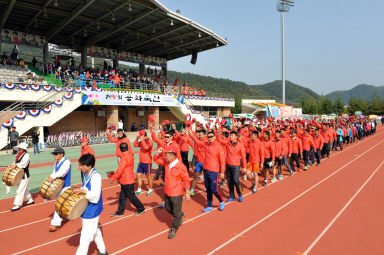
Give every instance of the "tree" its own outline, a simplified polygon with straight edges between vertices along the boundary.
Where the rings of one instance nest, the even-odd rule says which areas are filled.
[[[332,100],[328,97],[324,98],[325,97],[321,97],[319,100],[319,106],[320,112],[318,113],[326,114],[330,114],[332,113],[334,108]]]
[[[380,100],[379,96],[375,95],[375,97],[374,95],[369,103],[368,108],[368,114],[380,115],[383,114],[383,105],[381,101]]]
[[[344,111],[344,104],[341,98],[339,97],[338,97],[335,102],[334,105],[334,109],[335,113],[339,115],[343,113]]]
[[[318,112],[318,105],[317,101],[313,98],[311,97],[307,97],[309,98],[302,98],[301,103],[302,108],[303,112],[303,113],[308,114],[317,114]]]
[[[242,99],[238,97],[235,97],[235,107],[231,108],[231,112],[234,114],[241,113],[242,111]]]

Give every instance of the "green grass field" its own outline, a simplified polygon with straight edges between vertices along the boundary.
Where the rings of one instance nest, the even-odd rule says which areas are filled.
[[[30,169],[30,175],[29,186],[30,192],[38,192],[40,186],[43,181],[53,170],[53,162],[50,166],[34,168]],[[103,178],[106,178],[106,172],[116,170],[118,166],[116,157],[109,157],[111,158],[100,159],[96,160],[96,169],[102,174]],[[53,149],[44,151],[37,155],[33,154],[33,150],[29,151],[31,158],[31,164],[50,162],[54,160],[51,154],[52,150]],[[116,144],[107,144],[90,146],[94,149],[96,156],[111,154],[115,154]],[[71,181],[72,185],[81,183],[80,171],[78,169],[77,161],[72,160],[71,177]],[[80,152],[80,147],[69,148],[64,148],[66,153],[65,157],[69,159],[79,158]],[[0,184],[0,199],[15,196],[17,186],[12,187],[11,192],[6,195],[5,184]],[[12,164],[16,155],[6,154],[4,155],[0,155],[0,165],[2,166]],[[135,159],[135,172],[139,161],[139,155],[138,153],[134,155]],[[192,149],[189,154],[189,158],[191,161],[193,154]],[[153,164],[153,168],[157,169],[157,164]],[[132,143],[132,147],[135,152],[139,148],[134,148]],[[158,145],[154,145],[155,149]]]

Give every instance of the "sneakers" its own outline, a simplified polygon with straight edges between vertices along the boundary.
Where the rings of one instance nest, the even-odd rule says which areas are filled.
[[[238,200],[239,202],[243,202],[243,196],[239,196]]]
[[[226,183],[225,182],[221,182],[219,185],[219,187],[224,187]]]
[[[228,198],[226,202],[228,202],[226,203],[232,202],[236,200],[234,197],[229,197],[231,198]]]
[[[320,166],[319,162],[318,164],[317,162],[316,166]]]
[[[190,190],[190,196],[194,196],[194,190]]]
[[[151,190],[150,188],[146,194],[146,196],[149,196],[153,194],[152,188]]]
[[[134,193],[137,195],[142,195],[143,194],[142,190],[138,190]]]
[[[165,208],[165,202],[163,202],[158,206],[161,208]]]
[[[271,180],[271,183],[275,183],[277,180],[275,177]]]
[[[105,253],[102,253],[98,252],[97,255],[108,255],[108,252],[106,250]]]
[[[61,226],[50,225],[48,229],[50,231],[48,232],[53,232],[57,231],[60,227]]]
[[[116,212],[110,215],[112,217],[122,217],[123,215],[123,213],[120,213]]]
[[[202,210],[204,213],[211,212],[213,210],[212,207],[208,207]]]
[[[138,216],[144,213],[146,211],[144,210],[140,211],[138,211],[133,214],[136,216]]]
[[[293,176],[293,171],[290,171],[290,172],[289,176]]]
[[[204,176],[202,174],[199,178],[200,180],[204,180]]]
[[[247,181],[247,176],[245,174],[243,177],[244,182],[245,181]]]
[[[225,202],[221,202],[219,206],[219,210],[222,211],[224,210],[225,206]]]
[[[168,239],[174,239],[175,237],[175,236],[177,229],[173,228],[172,227],[169,231]]]
[[[278,179],[281,180],[283,179],[283,176],[282,175],[278,175]]]
[[[253,194],[256,194],[257,193],[257,189],[255,187],[252,191]]]
[[[263,183],[263,187],[266,187],[267,185],[267,180],[264,180]]]
[[[31,200],[29,201],[24,205],[26,206],[34,204],[34,200]]]
[[[10,211],[16,211],[20,209],[22,207],[18,206],[15,206],[11,208]]]
[[[303,169],[305,171],[307,171],[308,167],[309,166],[304,166]]]

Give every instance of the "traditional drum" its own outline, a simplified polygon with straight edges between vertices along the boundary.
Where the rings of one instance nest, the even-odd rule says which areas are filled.
[[[19,168],[11,168],[9,165],[4,171],[2,176],[2,180],[6,185],[10,186],[14,186],[20,183],[20,182],[24,175],[24,170]]]
[[[59,196],[56,202],[55,207],[56,212],[63,218],[66,219],[70,220],[74,220],[81,216],[85,210],[88,204],[88,200],[86,198],[84,194],[77,194],[73,193],[74,189],[75,188],[68,188]]]
[[[50,177],[47,177],[41,185],[39,191],[39,193],[43,198],[48,199],[55,199],[60,193],[63,188],[64,184],[64,180],[59,178],[55,179],[51,182],[49,182],[46,180]]]

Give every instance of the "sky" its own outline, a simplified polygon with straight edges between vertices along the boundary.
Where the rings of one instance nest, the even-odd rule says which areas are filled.
[[[336,90],[348,90],[359,84],[368,84],[378,86],[384,85],[384,0],[368,0],[364,1],[350,0],[296,0],[295,6],[285,15],[285,31],[286,79],[295,83],[309,88],[321,94],[327,94]],[[224,0],[158,0],[169,9],[175,11],[180,8],[182,15],[195,21],[213,31],[223,38],[228,38],[229,45],[199,53],[196,65],[190,64],[191,55],[168,62],[168,70],[181,71],[246,82],[251,85],[258,85],[281,79],[281,23],[280,14],[276,9],[276,0],[240,0],[236,1]]]

